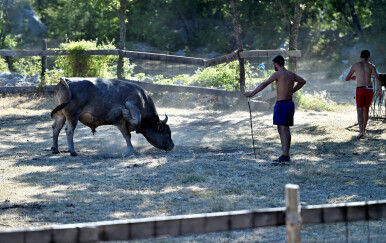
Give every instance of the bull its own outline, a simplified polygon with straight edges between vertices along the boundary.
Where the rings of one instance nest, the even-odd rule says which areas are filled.
[[[53,129],[53,144],[51,149],[54,154],[59,154],[58,143],[58,136],[63,126],[67,121],[66,132],[68,147],[71,156],[76,156],[77,154],[74,148],[73,139],[74,134],[78,121],[91,128],[91,132],[95,133],[97,127],[104,125],[115,125],[120,131],[126,141],[127,147],[126,154],[134,154],[136,153],[131,143],[131,132],[134,131],[143,135],[150,144],[159,149],[170,151],[175,147],[171,137],[171,131],[167,123],[168,118],[165,113],[165,120],[160,120],[154,104],[149,94],[144,89],[137,85],[129,82],[114,79],[86,78],[69,79],[64,77],[61,77],[54,94],[54,103],[56,107],[51,111],[51,116],[54,120]]]

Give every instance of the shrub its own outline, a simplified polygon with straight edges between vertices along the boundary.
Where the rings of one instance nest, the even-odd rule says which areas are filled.
[[[300,90],[294,94],[294,100],[300,108],[319,111],[333,111],[337,105],[336,102],[332,101],[328,96],[326,91],[325,90],[320,92],[321,93],[314,91],[313,95],[309,94],[305,94]]]
[[[3,57],[0,57],[0,72],[9,72],[8,66]]]
[[[92,50],[111,49],[115,49],[114,45],[110,43],[98,45],[97,40],[91,41],[82,40],[80,41],[69,41],[66,43],[60,43],[59,48],[67,51],[71,55],[65,56],[60,56],[55,62],[55,68],[63,70],[63,74],[68,77],[72,77],[76,76],[83,77],[109,77],[108,64],[114,62],[117,57],[110,56],[88,55],[82,55],[83,51]]]
[[[235,61],[228,64],[220,64],[213,67],[202,69],[197,70],[193,76],[192,81],[200,86],[209,87],[222,87],[226,90],[239,90],[239,82],[238,61]]]
[[[73,77],[91,77],[112,78],[116,78],[116,67],[118,56],[94,55],[82,55],[83,51],[92,50],[115,49],[115,46],[111,43],[103,43],[98,45],[97,40],[93,41],[79,40],[81,41],[68,41],[59,45],[59,49],[65,50],[71,55],[65,56],[59,56],[55,61],[53,70],[47,70],[45,76],[46,84],[54,84],[58,82],[60,76]],[[123,75],[126,78],[130,77],[133,73],[135,65],[130,63],[129,58],[124,58]]]
[[[13,63],[13,67],[17,73],[18,73],[24,76],[30,76],[39,75],[41,72],[41,57],[35,56],[31,57],[23,57],[18,59]]]
[[[186,74],[179,75],[172,78],[166,78],[162,75],[158,75],[153,78],[156,83],[163,84],[170,84],[189,85],[205,87],[211,87],[222,88],[229,91],[239,91],[239,65],[238,61],[234,61],[227,64],[220,64],[216,66],[203,69],[201,68],[197,69],[194,75],[190,76]],[[251,65],[247,61],[245,65],[246,75],[246,86],[259,81],[261,79],[254,78]]]

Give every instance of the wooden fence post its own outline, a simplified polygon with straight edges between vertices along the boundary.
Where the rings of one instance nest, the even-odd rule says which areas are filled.
[[[45,74],[47,66],[47,56],[42,56],[41,61],[41,78],[42,82],[41,80],[43,87],[45,84]],[[47,39],[43,39],[42,42],[42,51],[47,50]]]
[[[286,242],[291,243],[300,243],[301,241],[301,234],[300,230],[301,226],[301,218],[300,214],[301,209],[299,201],[299,186],[294,184],[287,184],[285,187],[286,212]]]

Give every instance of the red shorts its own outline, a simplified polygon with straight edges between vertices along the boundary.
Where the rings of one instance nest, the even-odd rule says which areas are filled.
[[[356,99],[357,107],[364,107],[369,108],[371,104],[374,93],[373,89],[363,88],[357,88],[356,91]]]

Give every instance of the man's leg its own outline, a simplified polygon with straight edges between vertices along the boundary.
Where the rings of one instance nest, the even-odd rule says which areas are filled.
[[[364,136],[364,107],[357,107],[357,111],[358,123],[360,132],[358,136],[356,137],[359,138],[360,138]]]
[[[277,128],[280,136],[282,148],[282,155],[289,156],[290,145],[291,141],[291,135],[289,126],[277,125]]]
[[[367,133],[366,132],[366,129],[368,121],[369,115],[369,108],[367,107],[363,107],[363,134]]]

